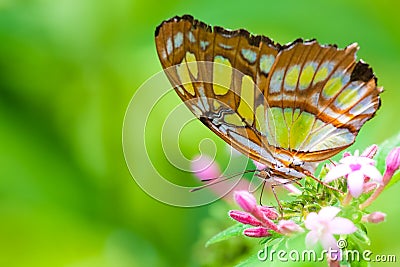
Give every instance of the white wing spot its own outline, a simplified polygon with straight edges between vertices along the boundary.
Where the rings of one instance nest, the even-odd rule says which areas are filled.
[[[227,45],[222,43],[218,43],[219,46],[224,49],[229,50],[233,48],[233,46]]]
[[[167,54],[171,54],[173,49],[172,42],[171,38],[168,38],[166,44]]]
[[[270,82],[269,92],[272,93],[276,93],[280,92],[282,84],[283,77],[284,75],[284,70],[282,69],[278,69],[280,70],[275,70],[271,79]]]
[[[241,53],[245,60],[246,59],[249,63],[254,64],[257,58],[257,56],[256,52],[253,51],[249,49],[241,49]]]
[[[174,44],[175,48],[177,48],[181,46],[183,42],[183,34],[180,32],[178,32],[174,37]]]
[[[206,49],[209,44],[209,42],[207,41],[200,41],[200,46],[202,50],[206,50]]]
[[[267,75],[269,72],[275,60],[275,57],[272,55],[262,55],[260,59],[260,68],[261,72]]]
[[[196,42],[196,40],[192,32],[188,32],[187,36],[188,36],[189,41],[192,43]]]

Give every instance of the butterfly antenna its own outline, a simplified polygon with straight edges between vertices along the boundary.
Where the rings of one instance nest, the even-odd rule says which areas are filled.
[[[207,187],[223,182],[233,178],[237,176],[242,175],[248,173],[256,172],[258,170],[246,170],[246,171],[239,173],[234,174],[227,177],[219,177],[207,179],[202,179],[203,182],[212,181],[212,182],[197,187],[190,190],[190,192],[194,192]]]
[[[242,175],[248,173],[254,172],[258,170],[247,170],[243,172],[234,173],[236,174],[232,174],[229,176],[223,178],[226,178],[232,178],[236,176]],[[223,177],[213,177],[215,178],[211,178],[201,179],[201,182],[205,182],[212,181],[219,179],[220,179]]]

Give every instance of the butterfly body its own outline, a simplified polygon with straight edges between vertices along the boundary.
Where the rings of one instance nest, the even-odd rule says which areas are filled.
[[[379,95],[383,90],[376,85],[377,80],[369,66],[361,61],[356,61],[357,44],[352,44],[341,50],[333,45],[320,45],[316,40],[304,41],[300,39],[286,45],[281,45],[264,36],[252,35],[246,30],[227,30],[220,27],[211,27],[187,15],[165,21],[156,30],[156,46],[159,57],[166,74],[179,96],[202,123],[233,147],[251,158],[267,166],[269,173],[274,176],[290,179],[299,178],[312,173],[316,162],[328,159],[352,144],[362,125],[368,120],[373,117],[380,105]]]

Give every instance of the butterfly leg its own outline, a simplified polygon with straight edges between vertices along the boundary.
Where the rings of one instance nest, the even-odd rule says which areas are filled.
[[[261,191],[259,199],[259,203],[262,207],[263,206],[262,203],[262,198],[264,190],[266,184],[266,180],[264,178],[262,185]]]
[[[277,203],[279,207],[279,212],[282,219],[283,217],[283,208],[280,202],[280,201],[277,196],[275,189],[275,187],[281,185],[279,184],[271,184],[271,191],[272,191]]]
[[[330,189],[340,193],[343,194],[345,194],[342,191],[336,188],[325,183],[316,177],[311,173],[307,171],[306,170],[305,174],[310,177],[317,182],[322,185]]]

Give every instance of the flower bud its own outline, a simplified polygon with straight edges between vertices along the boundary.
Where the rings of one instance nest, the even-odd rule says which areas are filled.
[[[379,223],[385,221],[386,215],[387,214],[377,211],[379,212],[372,212],[371,214],[365,215],[362,217],[362,221],[364,222],[373,223]]]
[[[258,209],[268,218],[272,220],[274,220],[278,218],[279,214],[276,210],[276,209],[272,207],[262,206],[258,206]]]
[[[278,229],[280,233],[288,235],[298,232],[304,232],[304,230],[298,225],[294,222],[290,220],[280,220],[278,224]]]
[[[400,147],[397,147],[392,150],[391,150],[386,159],[386,170],[384,176],[384,181],[382,181],[386,184],[388,183],[396,171],[399,169],[400,165]]]
[[[346,152],[343,153],[343,158],[346,157],[351,156],[351,153],[346,151]]]
[[[233,210],[229,211],[229,216],[233,219],[241,223],[250,225],[255,226],[260,226],[262,225],[260,221],[255,218],[251,215],[245,212],[236,210]]]
[[[377,183],[371,182],[367,182],[364,184],[363,191],[364,193],[368,193],[376,189],[377,187]]]
[[[376,154],[378,149],[378,146],[375,144],[372,145],[368,147],[362,152],[361,156],[363,157],[367,157],[372,159]]]
[[[249,237],[265,237],[271,235],[268,231],[268,229],[264,227],[256,227],[252,228],[249,228],[244,230],[243,234]]]
[[[243,190],[239,191],[235,191],[234,193],[234,197],[237,204],[245,211],[251,213],[257,209],[257,202],[254,196],[247,191]]]

